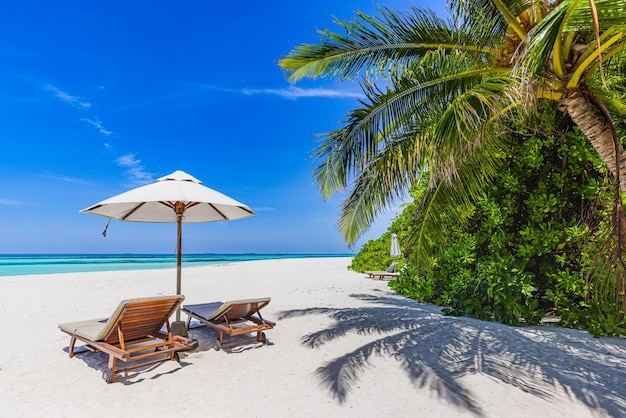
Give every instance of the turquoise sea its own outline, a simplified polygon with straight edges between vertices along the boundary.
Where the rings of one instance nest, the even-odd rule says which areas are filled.
[[[19,255],[0,255],[0,276],[80,272],[131,270],[176,268],[176,255],[144,254],[71,254],[60,255],[52,254],[21,254]],[[259,260],[291,258],[347,257],[352,257],[353,254],[191,254],[182,256],[183,268],[191,266]]]

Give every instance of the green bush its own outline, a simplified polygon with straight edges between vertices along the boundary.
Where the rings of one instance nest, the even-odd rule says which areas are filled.
[[[589,301],[597,282],[586,283],[585,272],[592,261],[591,253],[588,247],[596,242],[599,228],[611,209],[613,186],[606,178],[606,168],[582,133],[567,126],[546,127],[553,135],[517,133],[510,134],[511,146],[506,165],[482,198],[476,202],[466,226],[444,228],[447,245],[437,250],[430,266],[418,275],[410,264],[405,265],[397,279],[388,284],[397,292],[420,301],[430,302],[446,307],[445,312],[452,315],[464,315],[516,325],[520,323],[537,324],[547,311],[560,315],[563,326],[588,329],[594,335],[611,335],[626,334],[626,325],[618,316],[610,317],[611,309],[597,307]],[[409,213],[415,206],[406,209],[393,226],[395,230],[408,230]],[[374,253],[384,249],[373,244],[364,248],[355,259],[375,258]]]
[[[368,270],[385,271],[394,259],[390,255],[391,233],[387,232],[381,237],[375,240],[371,240],[364,245],[359,252],[353,259],[350,268],[361,273]]]

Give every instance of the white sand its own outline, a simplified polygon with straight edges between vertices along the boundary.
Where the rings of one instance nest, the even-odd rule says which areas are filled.
[[[100,353],[84,353],[70,359],[67,353],[69,337],[57,328],[58,323],[108,316],[122,299],[171,294],[175,288],[175,270],[164,270],[0,277],[0,307],[3,341],[0,345],[0,417],[225,416],[363,417],[368,416],[423,417],[583,417],[626,416],[626,339],[593,338],[586,332],[549,327],[511,327],[464,318],[442,317],[438,307],[425,305],[397,296],[382,282],[348,270],[349,258],[262,260],[256,262],[183,268],[183,290],[188,304],[267,296],[273,300],[262,312],[266,318],[277,322],[277,327],[266,332],[270,344],[250,346],[231,352],[213,350],[214,333],[201,326],[191,330],[191,337],[199,340],[199,349],[181,354],[181,363],[167,362],[138,373],[134,371],[108,385],[100,378],[108,357]]]

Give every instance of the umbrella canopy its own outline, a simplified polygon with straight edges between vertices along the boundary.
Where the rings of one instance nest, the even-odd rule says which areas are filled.
[[[177,254],[177,294],[181,294],[181,283],[182,223],[210,222],[228,220],[234,220],[256,215],[249,207],[223,194],[205,186],[197,179],[180,170],[158,179],[154,183],[139,187],[109,198],[80,211],[126,222],[177,223],[178,227]],[[179,311],[176,320],[180,319]]]
[[[395,258],[396,257],[400,255],[401,255],[401,253],[398,241],[397,236],[396,234],[392,234],[391,238],[391,242],[390,255]]]
[[[179,215],[182,215],[182,222],[186,223],[199,222],[207,222],[239,219],[256,215],[249,207],[223,194],[205,186],[197,179],[186,173],[179,170],[167,176],[161,177],[153,183],[130,190],[102,201],[88,208],[81,210],[81,212],[94,214],[121,221],[157,223],[173,223],[178,222]]]

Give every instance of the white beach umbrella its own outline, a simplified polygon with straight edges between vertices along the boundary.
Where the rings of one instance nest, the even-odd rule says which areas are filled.
[[[112,197],[80,211],[126,222],[171,223],[177,223],[177,294],[181,294],[182,223],[210,222],[228,220],[234,220],[256,215],[249,207],[223,194],[205,186],[197,179],[180,170],[160,178],[153,183],[133,189]],[[180,318],[180,312],[177,312],[177,322]]]
[[[390,255],[395,258],[396,257],[401,255],[401,253],[398,241],[397,236],[396,234],[392,234],[391,238],[391,242]]]

